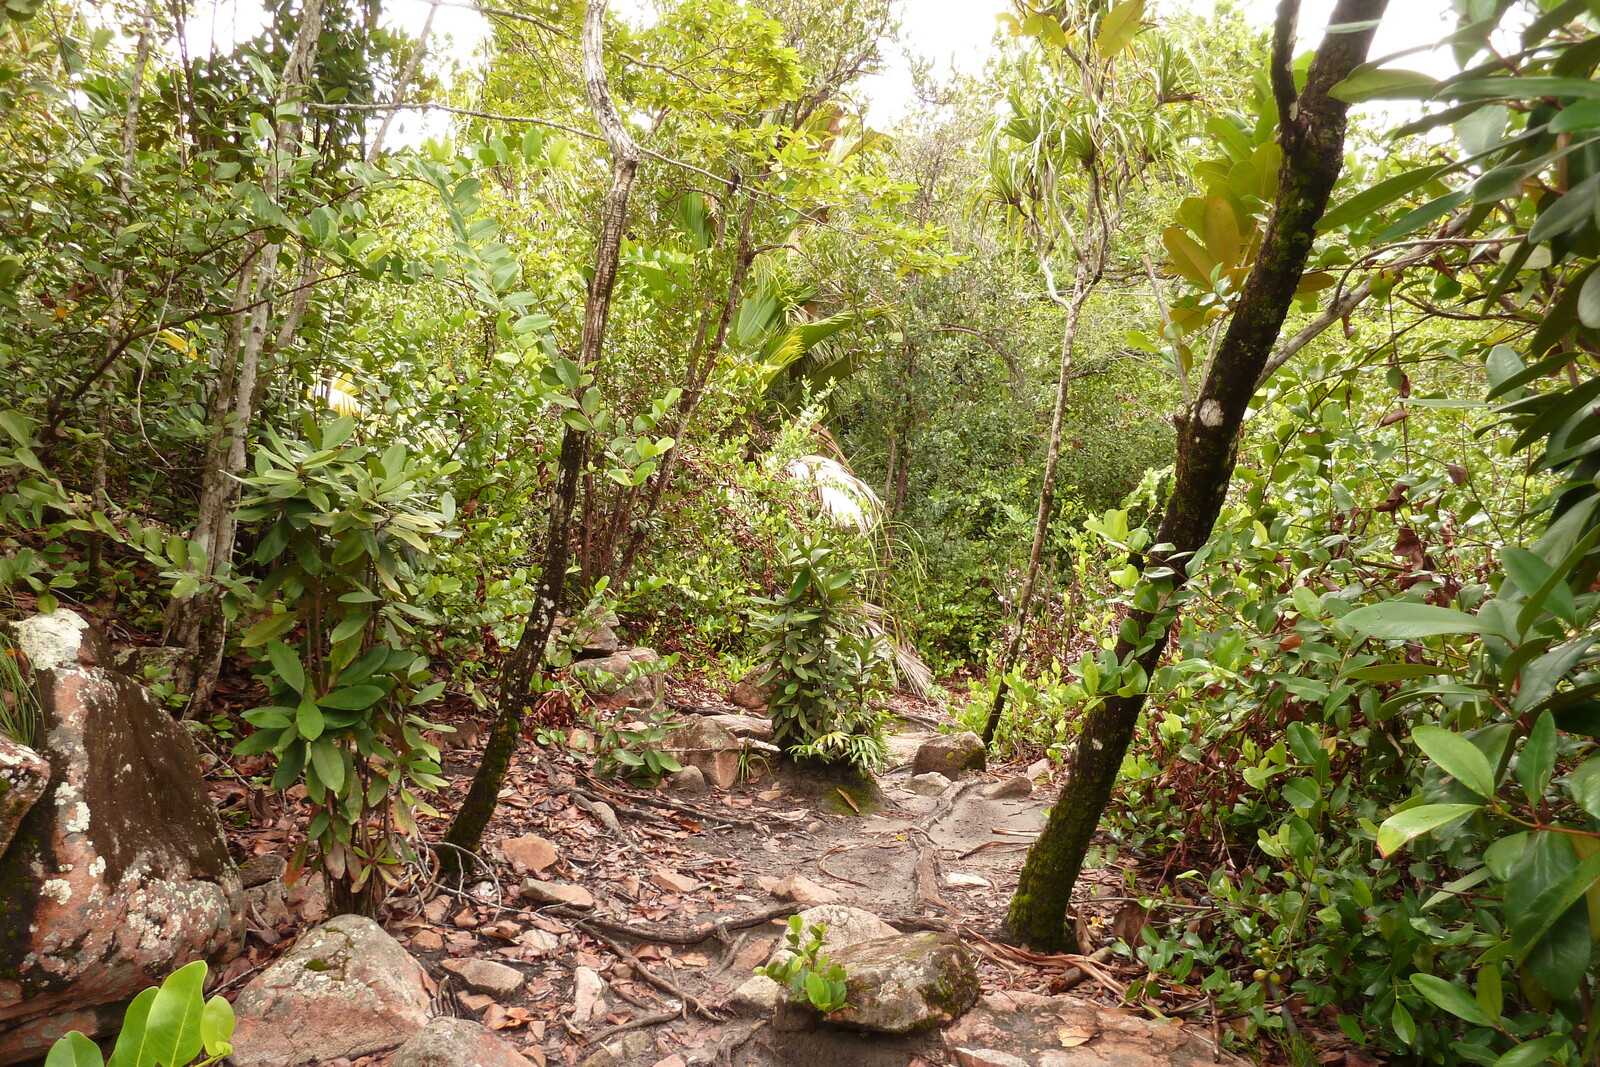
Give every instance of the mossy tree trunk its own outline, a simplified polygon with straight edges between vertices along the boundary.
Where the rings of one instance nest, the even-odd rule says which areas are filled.
[[[563,433],[556,488],[551,502],[542,567],[533,607],[517,646],[501,667],[496,717],[484,755],[466,797],[444,840],[453,847],[440,860],[449,872],[461,874],[466,855],[478,851],[485,830],[496,809],[503,780],[517,746],[533,692],[533,686],[563,596],[569,556],[571,522],[590,434],[566,425]],[[602,208],[594,271],[588,290],[578,363],[581,369],[593,368],[601,357],[633,185],[642,153],[614,108],[604,68],[602,45],[607,0],[588,0],[582,39],[583,66],[589,103],[613,158],[613,174]]]
[[[1315,230],[1342,167],[1347,105],[1327,93],[1364,61],[1376,26],[1327,34],[1313,60],[1304,90],[1296,95],[1291,67],[1298,0],[1282,0],[1279,6],[1272,62],[1272,81],[1280,118],[1279,138],[1283,151],[1279,190],[1262,245],[1221,344],[1190,407],[1179,420],[1174,487],[1155,541],[1164,550],[1145,559],[1145,569],[1169,567],[1174,591],[1185,582],[1187,562],[1207,542],[1224,503],[1237,457],[1237,446],[1245,413],[1271,356],[1310,253]],[[1067,779],[1040,837],[1028,853],[1008,914],[1008,926],[1017,937],[1039,948],[1074,950],[1077,946],[1068,912],[1072,893],[1086,853],[1111,794],[1146,700],[1143,693],[1111,698],[1086,716]],[[1122,626],[1116,650],[1120,663],[1140,665],[1150,677],[1165,651],[1173,613],[1134,610]],[[1329,25],[1373,25],[1382,16],[1387,0],[1338,0]]]

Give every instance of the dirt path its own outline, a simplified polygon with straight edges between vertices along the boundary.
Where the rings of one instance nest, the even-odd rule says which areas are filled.
[[[682,1067],[697,1064],[898,1067],[952,1063],[936,1034],[917,1038],[864,1037],[830,1030],[779,1032],[763,1019],[738,1017],[724,1002],[782,940],[784,915],[831,901],[868,910],[899,929],[940,928],[957,931],[974,951],[984,989],[1050,993],[1084,977],[1064,958],[1034,957],[1002,943],[1001,921],[1027,844],[1042,824],[1049,786],[1018,797],[988,798],[985,790],[1021,774],[1021,767],[996,768],[964,779],[937,797],[909,790],[910,757],[936,730],[907,722],[891,740],[891,762],[872,787],[770,766],[727,790],[689,796],[595,779],[585,755],[528,744],[515,763],[490,830],[481,874],[462,891],[422,876],[389,904],[389,927],[438,979],[443,1009],[481,1020],[519,1047],[532,1063]],[[516,993],[473,992],[450,962],[473,957],[512,967],[526,982]],[[467,747],[448,754],[444,812],[464,793],[476,752]],[[804,875],[819,898],[788,901],[773,895],[773,881]],[[579,900],[576,907],[529,898],[523,884],[529,877]],[[703,697],[682,709],[688,714],[735,711]],[[314,893],[302,901],[296,919],[314,921],[318,904]],[[265,942],[294,933],[294,922],[261,932]]]

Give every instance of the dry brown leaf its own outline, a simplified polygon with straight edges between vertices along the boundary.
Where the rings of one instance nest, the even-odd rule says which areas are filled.
[[[1083,1044],[1093,1039],[1097,1034],[1084,1027],[1078,1026],[1062,1027],[1057,1032],[1057,1037],[1062,1048],[1072,1048]]]

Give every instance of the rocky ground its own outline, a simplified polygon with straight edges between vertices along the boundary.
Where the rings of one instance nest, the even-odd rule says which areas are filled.
[[[723,789],[691,780],[647,790],[592,776],[589,759],[563,746],[526,745],[507,781],[478,876],[462,889],[435,880],[420,866],[414,886],[387,901],[388,929],[424,967],[430,992],[444,1013],[482,1022],[533,1063],[681,1067],[694,1064],[1029,1065],[1116,1062],[1215,1062],[1215,1035],[1205,1021],[1184,1021],[1205,1003],[1173,1004],[1171,1022],[1154,1023],[1115,1011],[1126,983],[1104,951],[1089,958],[1037,955],[1005,943],[1001,923],[1024,851],[1041,825],[1055,770],[1046,762],[939,776],[914,765],[923,746],[940,738],[936,708],[898,697],[890,765],[868,783],[745,759],[742,778]],[[895,1037],[783,1017],[751,971],[782,947],[786,916],[821,905],[830,920],[858,908],[897,930],[954,933],[975,961],[984,1001],[949,1030]],[[302,885],[254,921],[252,953],[234,965],[229,982],[249,982],[301,925],[321,918],[321,896]],[[1128,888],[1139,876],[1132,858],[1089,875],[1094,903],[1083,909],[1084,932],[1095,944],[1106,942],[1139,912]],[[682,720],[710,720],[758,741],[770,723],[704,688],[684,685],[667,697]],[[298,818],[293,810],[261,811],[235,834],[240,847],[271,858],[293,842]],[[447,750],[445,810],[464,793],[483,734],[466,723],[457,746]],[[388,1054],[326,1060],[330,1067],[386,1064]]]

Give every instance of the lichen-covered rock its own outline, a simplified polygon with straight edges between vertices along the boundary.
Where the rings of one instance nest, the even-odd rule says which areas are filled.
[[[0,733],[0,855],[5,852],[22,820],[48,787],[50,775],[49,762],[33,749]]]
[[[196,958],[221,963],[239,953],[244,933],[244,892],[201,776],[199,757],[188,734],[134,680],[110,666],[110,649],[102,637],[75,613],[60,610],[15,624],[18,645],[31,668],[40,703],[41,730],[35,746],[50,768],[47,791],[26,814],[0,858],[0,1065],[34,1058],[70,1028],[97,1036],[120,1026],[123,1001]]]
[[[826,926],[822,951],[826,954],[866,941],[897,936],[897,931],[871,912],[839,904],[825,904],[799,913],[803,929],[808,935],[811,927]],[[729,1006],[747,1016],[771,1015],[783,997],[785,987],[762,975],[753,975],[731,993],[728,999]],[[768,963],[782,962],[791,955],[786,942],[781,942],[769,958]]]
[[[954,781],[967,771],[984,769],[986,765],[986,751],[981,739],[969,730],[958,733],[934,737],[920,746],[913,757],[912,776],[933,772],[939,773]]]
[[[428,1023],[432,1006],[421,967],[404,948],[369,918],[343,914],[304,934],[294,948],[244,987],[235,1004],[237,1019],[232,1060],[235,1067],[296,1067],[344,1057],[351,1058],[399,1046]]]
[[[442,1017],[434,1020],[407,1040],[397,1051],[393,1060],[393,1067],[529,1067],[529,1061],[510,1045],[480,1023],[468,1020]]]
[[[572,676],[587,692],[622,706],[653,708],[663,701],[665,693],[665,676],[660,671],[651,669],[661,660],[657,653],[647,648],[624,648],[604,657],[584,659],[574,662],[570,669]],[[649,672],[636,674],[636,669]]]
[[[978,1002],[980,990],[976,968],[971,955],[954,934],[943,932],[919,932],[861,942],[830,953],[832,961],[846,969],[846,1005],[824,1017],[827,1022],[873,1031],[899,1034],[946,1026]]]

